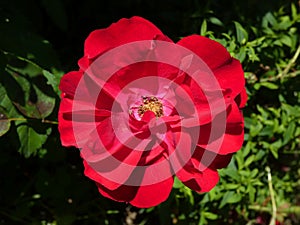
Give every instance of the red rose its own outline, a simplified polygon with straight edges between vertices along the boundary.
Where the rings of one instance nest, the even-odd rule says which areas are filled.
[[[167,199],[172,188],[175,175],[188,187],[198,192],[207,192],[215,186],[219,179],[217,169],[225,167],[230,161],[233,153],[241,148],[243,141],[243,118],[240,110],[246,103],[245,83],[241,64],[229,54],[222,45],[205,37],[194,35],[183,38],[176,45],[150,22],[140,17],[135,17],[128,19],[122,19],[109,27],[92,32],[85,41],[84,56],[78,62],[80,69],[63,75],[60,85],[62,99],[59,112],[59,128],[62,144],[66,146],[74,146],[80,149],[85,168],[85,175],[96,182],[99,192],[106,197],[119,201],[128,202],[137,207],[149,207],[157,205]]]

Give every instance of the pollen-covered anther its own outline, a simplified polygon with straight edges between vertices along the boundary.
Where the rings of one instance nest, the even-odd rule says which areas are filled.
[[[141,104],[138,108],[138,113],[140,117],[142,117],[146,111],[151,111],[156,115],[154,116],[159,117],[163,116],[163,105],[161,101],[156,97],[152,96],[150,97],[142,96],[143,104]]]

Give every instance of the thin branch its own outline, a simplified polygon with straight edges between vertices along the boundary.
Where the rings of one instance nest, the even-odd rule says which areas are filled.
[[[275,81],[279,79],[294,77],[295,77],[300,74],[300,71],[297,71],[290,73],[289,72],[292,67],[296,62],[300,54],[300,43],[294,55],[285,68],[282,72],[275,76],[270,77],[266,78],[260,79],[260,82],[271,81]]]
[[[57,121],[53,121],[42,119],[42,123],[50,124],[54,124],[56,125],[59,123]]]
[[[280,78],[282,78],[286,76],[291,68],[293,66],[300,54],[300,43],[299,45],[295,53],[295,54],[288,64],[284,70],[280,75],[281,75]]]
[[[271,171],[269,167],[267,165],[266,169],[268,178],[268,183],[270,194],[272,206],[272,212],[271,216],[272,215],[269,225],[274,225],[276,224],[277,208],[275,200],[275,194],[273,189],[272,180]]]
[[[25,121],[32,120],[36,120],[38,119],[33,119],[19,118],[8,118],[4,120],[13,121]],[[49,124],[53,124],[57,125],[59,123],[56,121],[54,121],[43,119],[40,121],[43,123]]]
[[[295,214],[300,215],[300,206],[288,206],[290,207],[281,208],[277,209],[277,213],[280,214]],[[260,212],[272,213],[272,209],[271,209],[268,207],[263,206],[259,205],[250,205],[248,209]]]
[[[276,75],[278,76],[266,77],[268,78],[263,78],[258,81],[263,82],[275,81],[283,78],[281,74]],[[287,74],[283,77],[286,78],[292,78],[297,76],[300,75],[300,70],[290,73]]]

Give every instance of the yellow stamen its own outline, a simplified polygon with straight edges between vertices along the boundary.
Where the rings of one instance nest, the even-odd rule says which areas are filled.
[[[163,116],[163,104],[159,101],[157,97],[147,97],[143,96],[142,98],[143,100],[143,104],[140,105],[138,109],[138,113],[140,117],[142,117],[146,111],[150,111],[154,112],[156,117],[160,117]]]

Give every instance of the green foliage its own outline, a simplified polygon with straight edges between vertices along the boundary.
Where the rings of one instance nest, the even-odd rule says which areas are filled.
[[[227,224],[240,225],[269,224],[271,220],[281,224],[300,224],[300,218],[300,77],[300,13],[299,4],[295,1],[214,1],[147,1],[134,0],[103,2],[94,0],[78,5],[66,0],[45,1],[47,0],[27,1],[14,0],[0,2],[0,161],[1,171],[0,175],[1,189],[0,224],[111,224],[172,224],[185,225],[189,224],[202,225]],[[104,27],[124,16],[128,17],[137,14],[143,16],[151,20],[167,34],[175,40],[192,33],[197,33],[211,38],[223,44],[231,54],[242,62],[247,82],[248,103],[244,110],[245,122],[245,140],[243,149],[235,154],[228,167],[219,171],[221,181],[210,193],[198,194],[185,187],[176,177],[173,190],[168,200],[157,207],[146,209],[137,209],[126,204],[117,203],[101,197],[93,183],[83,177],[83,170],[78,152],[74,149],[65,149],[61,146],[57,129],[57,116],[60,94],[58,87],[63,71],[77,70],[76,61],[82,54],[83,42],[89,32],[97,28]]]

